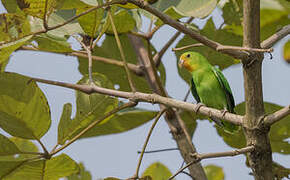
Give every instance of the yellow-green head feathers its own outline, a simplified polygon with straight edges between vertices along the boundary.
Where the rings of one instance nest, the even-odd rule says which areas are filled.
[[[179,67],[183,67],[187,69],[189,72],[193,72],[199,69],[209,67],[211,66],[204,56],[196,52],[185,52],[180,56],[179,63]]]

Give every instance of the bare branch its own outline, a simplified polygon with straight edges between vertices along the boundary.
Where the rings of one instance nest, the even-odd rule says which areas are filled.
[[[131,101],[129,101],[129,102],[122,105],[112,110],[107,113],[102,117],[101,118],[94,121],[88,125],[88,126],[75,136],[69,141],[65,144],[59,148],[52,151],[50,154],[52,156],[64,149],[74,142],[91,129],[96,125],[100,123],[107,118],[116,113],[124,109],[138,105],[136,104],[138,103]]]
[[[251,152],[255,149],[254,146],[249,146],[247,147],[231,151],[221,152],[214,153],[200,154],[193,154],[193,156],[195,159],[195,160],[189,163],[185,166],[179,170],[178,171],[178,172],[171,176],[169,179],[170,180],[172,179],[182,172],[187,168],[193,164],[199,162],[203,159],[214,158],[220,157],[235,156],[246,153]]]
[[[178,37],[181,33],[180,31],[177,31],[169,40],[158,53],[154,55],[153,60],[155,64],[156,67],[159,67],[162,57],[167,50]],[[186,23],[190,23],[193,19],[192,17],[188,19]]]
[[[269,115],[264,118],[264,123],[267,125],[272,125],[285,117],[289,115],[290,115],[290,105],[287,106],[274,113]]]
[[[266,49],[252,48],[247,47],[231,46],[221,46],[217,48],[217,51],[226,50],[238,50],[252,52],[269,52],[267,53],[273,52],[273,48]]]
[[[205,46],[203,45],[205,44],[200,43],[196,43],[194,44],[193,44],[181,47],[177,48],[172,48],[172,51],[178,51],[186,49],[193,47]]]
[[[277,32],[265,40],[261,43],[261,48],[269,48],[271,47],[277,42],[281,39],[289,34],[290,34],[290,25],[286,25]]]
[[[155,119],[155,120],[152,125],[149,131],[143,146],[140,157],[139,158],[138,164],[136,170],[136,172],[133,178],[137,179],[139,177],[138,173],[139,175],[139,171],[143,157],[145,150],[149,141],[151,135],[153,131],[153,130],[157,123],[160,118],[166,110],[167,109],[164,109],[158,113]]]
[[[196,109],[198,105],[196,104],[189,103],[174,99],[168,97],[164,97],[156,94],[150,94],[138,92],[133,93],[131,92],[120,91],[101,87],[93,85],[94,86],[75,84],[67,83],[56,81],[46,80],[38,78],[30,78],[33,80],[44,83],[63,87],[77,90],[87,94],[97,93],[104,94],[116,97],[120,97],[125,98],[131,100],[145,102],[162,104],[169,107],[172,107],[189,111],[194,111],[194,109]],[[226,114],[217,109],[201,106],[198,112],[203,115],[206,115],[212,117],[219,118],[237,125],[241,125],[242,124],[243,116],[238,115],[227,112]]]
[[[109,8],[108,12],[109,20],[110,18],[112,28],[114,33],[115,39],[119,49],[124,66],[126,72],[130,87],[133,92],[136,92],[136,88],[134,84],[133,79],[130,72],[126,61],[124,52],[122,46],[121,41],[120,41],[118,33],[113,20],[112,14]]]
[[[188,35],[192,38],[217,51],[217,48],[223,46],[227,47],[228,46],[223,45],[208,38],[188,28],[184,25],[168,16],[169,15],[164,14],[152,6],[146,1],[142,0],[128,0],[128,2],[132,3],[145,10],[156,16],[162,20],[165,24],[167,24],[181,32]],[[242,58],[247,57],[247,53],[244,52],[239,50],[230,50],[224,49],[226,50],[221,50],[220,52],[227,54],[239,59],[244,59]]]
[[[89,84],[92,84],[93,83],[92,72],[92,53],[90,48],[81,40],[77,37],[73,36],[82,46],[86,51],[87,52],[88,62],[88,66],[89,80]]]
[[[50,157],[49,153],[45,146],[40,139],[36,138],[37,142],[39,143],[43,150],[44,151],[43,156],[44,157],[48,159],[50,158]]]
[[[144,153],[155,153],[168,151],[172,151],[179,150],[178,148],[166,148],[166,149],[152,150],[148,151],[144,151]],[[140,151],[136,152],[139,154],[142,152]]]
[[[99,56],[96,56],[92,55],[92,60],[100,61],[101,62],[118,66],[123,67],[124,67],[124,63],[121,61],[113,59],[103,57]],[[81,51],[75,51],[70,53],[52,52],[54,53],[66,55],[79,57],[88,58],[88,55],[85,53]],[[143,76],[144,74],[140,67],[134,64],[128,63],[128,68],[137,75],[139,76]],[[43,50],[42,50],[32,47],[26,46],[23,46],[17,50],[28,50],[37,51],[48,52]]]
[[[48,18],[47,13],[48,0],[45,0],[44,14],[43,19],[43,25],[45,30],[49,29],[48,28],[47,19]]]

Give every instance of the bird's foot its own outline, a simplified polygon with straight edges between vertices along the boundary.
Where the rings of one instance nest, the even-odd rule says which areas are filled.
[[[194,109],[195,113],[198,113],[199,110],[202,106],[206,106],[202,103],[197,103],[197,105]]]
[[[224,109],[225,110],[221,110],[222,116],[223,119],[225,115],[225,114],[229,112],[228,110]]]

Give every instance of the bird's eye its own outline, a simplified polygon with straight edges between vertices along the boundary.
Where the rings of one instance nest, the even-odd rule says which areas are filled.
[[[189,58],[190,58],[190,54],[187,54],[186,57]]]

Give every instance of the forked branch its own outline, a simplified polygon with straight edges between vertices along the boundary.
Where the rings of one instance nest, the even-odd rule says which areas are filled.
[[[271,125],[279,121],[285,117],[289,115],[290,115],[290,105],[287,106],[274,113],[269,115],[264,118],[264,124],[269,125]]]

